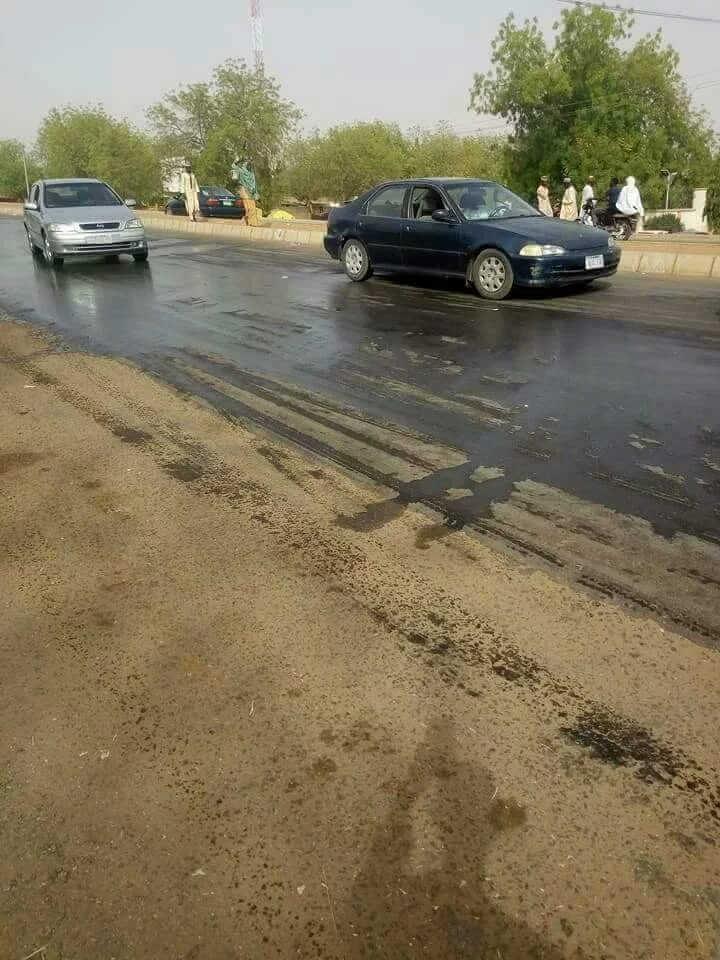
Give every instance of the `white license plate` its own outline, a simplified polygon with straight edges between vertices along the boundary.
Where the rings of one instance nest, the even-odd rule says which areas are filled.
[[[230,207],[234,206],[233,205],[233,201],[229,200],[224,200],[226,201],[222,201],[223,206]]]
[[[111,234],[106,233],[94,232],[86,239],[86,244],[101,245],[106,245],[112,243]]]
[[[596,269],[600,269],[604,267],[604,255],[594,255],[592,256],[587,256],[585,259],[585,269],[589,270]]]

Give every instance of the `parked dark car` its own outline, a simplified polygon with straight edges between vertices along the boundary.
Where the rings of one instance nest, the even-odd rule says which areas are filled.
[[[621,255],[613,237],[599,229],[547,217],[499,183],[468,179],[434,178],[390,182],[379,185],[348,204],[331,210],[324,245],[330,256],[341,261],[351,281],[367,280],[375,267],[394,272],[410,272],[464,277],[484,299],[502,300],[516,287],[545,287],[587,284],[616,273]]]
[[[245,207],[243,201],[230,191],[223,187],[211,186],[199,186],[199,200],[200,212],[203,217],[241,218],[245,217]],[[176,195],[166,203],[165,213],[169,215],[187,216],[185,201],[183,195]]]

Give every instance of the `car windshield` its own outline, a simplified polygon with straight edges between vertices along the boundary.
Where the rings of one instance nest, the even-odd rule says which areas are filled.
[[[461,183],[447,185],[446,190],[467,220],[507,219],[542,215],[536,209],[518,196],[499,184],[483,181],[465,181]]]
[[[121,206],[123,202],[105,183],[80,181],[45,185],[44,191],[44,203],[47,208],[63,208],[109,206]]]
[[[224,199],[234,199],[234,196],[231,192],[224,188],[211,186],[200,186],[200,193],[211,198]]]

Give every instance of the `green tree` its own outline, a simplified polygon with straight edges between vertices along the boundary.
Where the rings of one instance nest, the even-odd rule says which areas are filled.
[[[720,232],[720,153],[718,153],[715,158],[711,171],[708,187],[704,215],[708,222],[709,229],[713,232]]]
[[[327,195],[330,199],[347,200],[357,195],[380,181],[403,176],[407,169],[409,154],[409,145],[398,125],[372,121],[338,126],[331,128],[322,139],[319,151],[319,161],[324,169]]]
[[[328,196],[328,186],[326,172],[323,163],[323,139],[317,131],[308,137],[295,140],[287,148],[284,158],[282,184],[284,193],[295,198],[305,205],[311,214],[311,202]]]
[[[120,193],[146,204],[161,193],[161,173],[158,158],[150,139],[126,121],[112,118],[101,107],[65,108],[51,110],[40,127],[37,146],[41,163],[48,177],[96,177],[107,181]]]
[[[505,178],[506,158],[506,142],[503,138],[475,136],[459,136],[448,125],[442,125],[432,130],[413,130],[410,135],[409,162],[407,172],[409,176],[454,176],[483,178],[501,181]]]
[[[200,180],[228,185],[231,167],[235,157],[249,158],[255,166],[263,204],[268,208],[276,198],[278,177],[284,151],[302,115],[294,103],[282,97],[278,83],[261,70],[249,68],[243,61],[230,59],[215,69],[210,81],[182,87],[170,93],[146,112],[162,156],[183,158],[191,161]]]
[[[479,113],[500,115],[510,124],[509,177],[515,187],[525,193],[534,192],[538,176],[547,172],[556,182],[568,173],[581,183],[588,174],[595,174],[602,189],[612,175],[633,175],[640,181],[647,207],[663,196],[660,170],[664,167],[682,171],[686,182],[695,184],[706,177],[710,158],[712,135],[704,115],[694,110],[686,87],[681,77],[677,52],[663,44],[661,33],[647,35],[631,46],[632,17],[603,9],[578,7],[562,12],[549,45],[536,19],[518,25],[512,15],[506,18],[492,44],[492,71],[474,76],[470,105]]]
[[[25,198],[26,192],[25,170],[23,161],[24,147],[19,141],[7,139],[9,140],[0,140],[0,198],[12,200],[20,200]],[[37,166],[31,157],[27,157],[28,177],[30,184],[38,177],[39,173]]]

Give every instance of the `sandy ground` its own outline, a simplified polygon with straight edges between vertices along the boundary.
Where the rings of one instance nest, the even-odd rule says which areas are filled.
[[[18,960],[45,946],[44,960],[279,958],[674,958],[720,958],[720,779],[717,744],[720,662],[715,651],[506,554],[415,509],[388,505],[388,491],[264,438],[117,361],[61,351],[21,326],[0,325],[0,543],[2,694],[0,706],[0,959]]]

